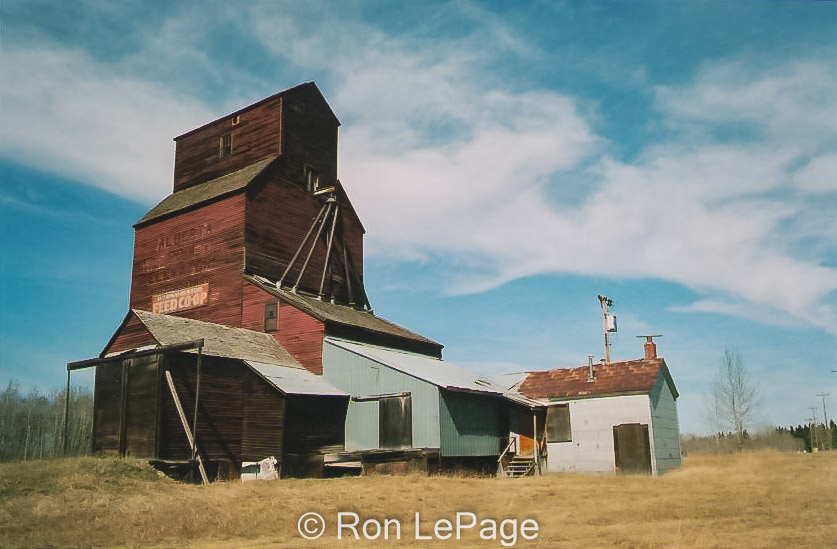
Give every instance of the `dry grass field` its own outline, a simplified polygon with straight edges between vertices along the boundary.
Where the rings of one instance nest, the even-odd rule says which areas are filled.
[[[487,478],[400,476],[216,484],[206,487],[179,484],[160,476],[142,462],[95,457],[10,463],[0,466],[0,546],[134,546],[253,547],[276,546],[313,547],[425,546],[430,547],[501,547],[503,539],[480,540],[479,527],[464,531],[462,540],[415,540],[415,512],[421,515],[421,535],[429,534],[437,519],[455,519],[457,512],[472,512],[480,519],[536,519],[540,532],[535,540],[518,539],[514,547],[739,547],[813,548],[837,545],[837,452],[808,455],[765,451],[731,456],[689,457],[683,469],[660,478],[557,475],[516,480]],[[371,540],[336,539],[336,513],[355,511],[361,520],[395,518],[402,523],[401,539]],[[303,538],[297,533],[297,519],[308,510],[325,516],[327,533],[313,542]]]

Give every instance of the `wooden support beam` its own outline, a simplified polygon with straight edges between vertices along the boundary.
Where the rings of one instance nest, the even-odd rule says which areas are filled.
[[[194,438],[188,423],[187,419],[176,390],[173,379],[169,370],[165,370],[165,375],[169,389],[174,401],[177,411],[191,448],[196,448]],[[202,459],[198,453],[195,453],[203,483],[205,485],[209,483]]]
[[[63,454],[66,458],[67,453],[68,443],[68,425],[69,413],[70,391],[70,378],[71,372],[68,367],[67,374],[67,378],[65,398],[64,421],[64,425]]]

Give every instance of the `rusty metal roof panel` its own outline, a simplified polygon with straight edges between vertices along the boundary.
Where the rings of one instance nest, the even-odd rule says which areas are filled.
[[[349,397],[348,393],[339,390],[328,383],[323,378],[304,369],[280,366],[247,360],[246,364],[268,382],[285,394],[302,395],[335,396]]]
[[[645,394],[650,393],[662,368],[666,368],[664,360],[659,358],[656,359],[642,359],[594,365],[594,381],[589,381],[589,366],[584,366],[531,372],[527,373],[526,378],[518,387],[519,392],[528,398],[541,400],[554,399],[568,399],[634,393]]]
[[[277,156],[272,156],[239,170],[205,182],[175,192],[168,196],[144,215],[134,226],[137,227],[159,218],[209,201],[244,189],[247,185],[263,172]]]
[[[219,324],[134,309],[132,311],[161,345],[168,345],[204,339],[202,353],[213,356],[238,359],[305,370],[271,335],[241,328],[233,328]]]

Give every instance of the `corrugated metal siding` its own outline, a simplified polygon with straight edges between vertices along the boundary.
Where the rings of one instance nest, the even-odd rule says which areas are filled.
[[[441,442],[441,451],[443,456],[498,456],[501,452],[501,439],[506,439],[508,435],[508,426],[506,405],[500,398],[442,390],[439,398]]]
[[[438,390],[434,385],[394,370],[384,365],[346,350],[326,341],[323,347],[323,375],[330,384],[355,396],[366,396],[410,391],[412,403],[413,448],[440,448],[440,410]],[[346,450],[353,450],[378,448],[378,402],[362,402],[350,401],[346,422]]]
[[[653,457],[656,462],[656,474],[662,474],[672,469],[679,468],[682,464],[678,420],[676,402],[663,375],[659,375],[652,391],[651,398],[652,431],[651,429]]]
[[[476,374],[440,359],[418,354],[380,346],[342,340],[329,340],[330,343],[359,355],[365,356],[374,361],[389,365],[393,369],[408,375],[424,380],[441,388],[487,393],[499,396],[503,393],[501,388],[495,386],[487,379],[479,378]]]

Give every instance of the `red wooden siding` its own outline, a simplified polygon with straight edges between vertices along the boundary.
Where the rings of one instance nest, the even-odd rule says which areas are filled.
[[[135,235],[133,273],[130,304],[131,308],[152,310],[152,295],[208,283],[209,293],[206,305],[171,313],[180,316],[238,327],[241,321],[242,274],[244,262],[244,212],[245,198],[243,193],[137,229]]]
[[[299,184],[276,178],[248,192],[246,223],[246,272],[253,274],[259,274],[273,280],[279,279],[304,238],[322,205],[321,201],[311,195]],[[338,223],[338,232],[343,234],[349,251],[350,269],[362,283],[362,249],[363,229],[346,206],[340,209],[340,217],[342,224]],[[325,261],[325,241],[331,222],[323,231],[300,283],[299,288],[314,293],[318,291]],[[348,302],[348,293],[345,289],[345,270],[343,266],[340,244],[335,243],[331,252],[331,271],[326,280],[324,291],[329,296],[332,281],[338,301]],[[307,246],[286,279],[286,284],[293,285],[296,281],[302,264],[308,251]]]
[[[174,173],[174,190],[176,191],[220,176],[235,171],[269,156],[282,154],[281,140],[282,136],[282,97],[275,97],[236,115],[232,115],[220,119],[176,139],[176,147]],[[229,133],[232,138],[231,154],[221,158],[219,152],[220,138]],[[235,126],[231,123],[237,115],[239,121]]]
[[[280,301],[278,309],[278,330],[271,334],[289,353],[307,369],[316,374],[322,374],[322,350],[325,330],[322,322],[291,306]],[[276,297],[272,296],[250,283],[245,283],[243,293],[242,327],[258,331],[263,331],[264,311],[264,304],[268,302],[277,302]]]
[[[285,97],[283,117],[283,127],[284,139],[282,152],[292,173],[297,175],[293,179],[301,178],[306,164],[318,172],[322,183],[329,185],[337,179],[337,164],[338,122],[320,94],[313,88],[300,87],[289,92]]]
[[[112,352],[118,352],[157,343],[149,331],[135,315],[131,314],[127,322],[118,332],[112,343],[104,350],[105,355]]]

